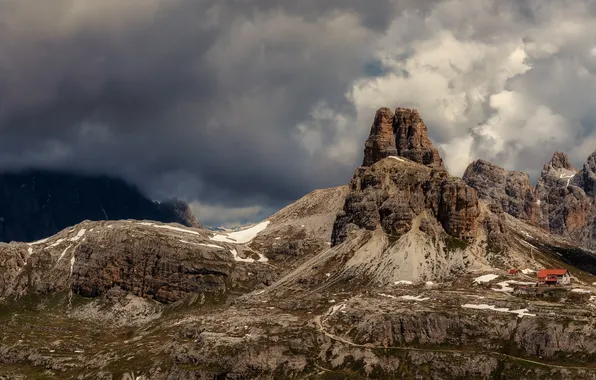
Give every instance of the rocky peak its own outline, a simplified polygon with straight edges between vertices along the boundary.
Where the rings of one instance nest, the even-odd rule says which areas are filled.
[[[549,163],[545,165],[544,170],[547,170],[548,168],[559,169],[564,169],[568,170],[575,171],[575,170],[569,160],[568,155],[562,152],[557,151],[553,155]]]
[[[391,110],[387,107],[383,107],[376,112],[373,124],[371,128],[370,134],[365,144],[365,150],[363,166],[369,166],[386,157],[392,155],[397,155],[396,145],[393,128],[393,121],[394,116]]]
[[[544,166],[541,175],[536,186],[535,193],[539,207],[538,211],[537,224],[546,231],[567,237],[587,247],[594,247],[592,226],[595,214],[592,200],[585,193],[590,194],[589,189],[593,188],[590,184],[596,183],[589,178],[596,179],[593,171],[590,175],[590,160],[584,165],[584,169],[579,172],[572,166],[566,154],[556,151],[550,162]]]
[[[437,149],[429,139],[427,127],[421,118],[417,110],[397,107],[395,112],[393,124],[396,138],[396,144],[398,155],[405,157],[415,162],[428,166],[440,168],[444,168],[443,161],[440,156]]]
[[[437,225],[447,234],[463,240],[471,240],[475,239],[479,212],[477,192],[466,184],[460,178],[452,177],[444,170],[432,168],[398,158],[394,159],[389,158],[380,161],[369,167],[358,167],[350,185],[350,192],[346,198],[343,210],[338,215],[334,225],[332,240],[334,246],[345,242],[351,230],[357,229],[374,230],[381,229],[390,237],[397,238],[414,228],[416,219],[425,213],[430,217],[431,223],[419,228],[425,232],[432,230],[428,225]]]
[[[417,110],[398,107],[393,114],[388,107],[382,107],[376,113],[370,134],[365,144],[363,166],[369,166],[388,156],[395,155],[405,157],[412,161],[431,167],[444,169],[444,164],[436,148],[428,137],[428,131]]]
[[[588,158],[585,164],[581,173],[581,182],[586,193],[592,197],[596,197],[596,151],[594,151]]]
[[[471,187],[478,191],[479,198],[485,200],[495,207],[499,211],[503,211],[517,218],[530,221],[535,221],[537,209],[536,198],[535,200],[534,191],[530,183],[529,176],[525,173],[514,171],[510,171],[486,161],[482,160],[476,160],[468,166],[463,176],[463,180]]]

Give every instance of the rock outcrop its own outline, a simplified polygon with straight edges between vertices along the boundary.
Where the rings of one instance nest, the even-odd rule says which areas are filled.
[[[266,230],[261,233],[250,243],[250,247],[264,254],[271,260],[284,263],[285,270],[324,250],[329,249],[333,227],[337,213],[341,211],[349,190],[348,185],[338,187],[315,190],[268,218],[269,224]]]
[[[539,205],[537,222],[539,226],[549,232],[567,237],[583,244],[589,247],[593,246],[592,239],[592,226],[594,218],[594,202],[593,197],[589,196],[583,188],[586,184],[585,178],[589,178],[589,161],[585,166],[584,170],[579,172],[572,166],[564,153],[556,152],[550,162],[544,166],[535,190],[538,205]]]
[[[135,296],[152,299],[164,303],[174,302],[193,295],[207,299],[224,296],[229,290],[242,291],[252,290],[255,286],[271,283],[274,273],[266,269],[264,258],[248,247],[241,245],[210,241],[210,231],[184,228],[180,226],[136,221],[96,222],[87,221],[45,240],[33,243],[0,243],[0,297],[19,297],[32,294],[43,295],[67,291],[87,297],[103,296],[113,289],[124,290]]]
[[[505,212],[519,219],[525,220],[534,223],[536,220],[538,208],[534,194],[534,190],[530,183],[529,176],[525,173],[514,171],[510,171],[483,160],[476,160],[467,167],[462,179],[471,187],[477,190],[479,198],[496,207],[497,212]]]
[[[389,156],[400,156],[405,157],[412,161],[431,167],[444,169],[444,164],[436,148],[429,139],[427,128],[417,110],[397,107],[394,115],[389,108],[383,107],[376,112],[370,134],[365,144],[363,166],[369,166],[382,159]]]
[[[396,156],[397,154],[396,143],[394,133],[394,116],[392,112],[389,108],[384,107],[377,111],[371,129],[369,137],[365,144],[364,158],[363,165],[365,166],[369,166],[382,159],[389,156]]]
[[[350,184],[350,192],[346,199],[343,211],[339,213],[335,223],[332,238],[332,245],[340,244],[346,239],[350,230],[356,227],[372,231],[380,227],[389,235],[399,236],[410,230],[414,219],[427,209],[448,234],[454,237],[467,240],[474,239],[479,214],[477,194],[475,190],[465,184],[461,179],[450,176],[445,170],[430,168],[414,162],[395,157],[385,159],[369,167],[358,168]]]
[[[579,173],[578,178],[585,192],[592,198],[596,198],[596,150],[588,158],[582,169],[581,173]]]
[[[334,225],[331,244],[335,246],[345,241],[350,231],[355,228],[373,231],[381,227],[385,233],[396,238],[411,230],[415,218],[427,211],[448,235],[465,240],[472,240],[475,235],[479,213],[477,193],[462,180],[449,175],[437,150],[429,139],[427,128],[417,110],[397,107],[394,114],[384,106],[376,112],[370,135],[365,144],[363,165],[357,169],[350,183],[350,191],[346,198],[343,209],[338,215]],[[434,229],[424,217],[420,229],[429,231]]]
[[[179,223],[186,226],[199,227],[198,223],[186,203],[178,201],[154,202],[147,198],[135,187],[119,179],[102,176],[88,176],[45,171],[29,171],[18,173],[8,173],[0,175],[0,241],[33,241],[48,237],[68,227],[86,220],[117,220],[124,219],[153,220],[168,223]]]
[[[397,108],[395,112],[394,121],[394,129],[396,137],[396,145],[399,156],[405,157],[415,162],[428,166],[444,169],[444,164],[436,148],[429,139],[427,127],[421,118],[417,110],[404,108]]]

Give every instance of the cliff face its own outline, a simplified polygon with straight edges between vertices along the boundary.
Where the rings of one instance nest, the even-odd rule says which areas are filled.
[[[470,241],[475,235],[479,213],[477,193],[460,179],[449,175],[437,150],[428,137],[427,128],[416,110],[399,108],[393,114],[385,106],[376,112],[370,135],[365,144],[365,154],[363,166],[357,169],[350,184],[350,192],[347,197],[342,211],[338,216],[335,223],[331,243],[336,246],[346,240],[349,229],[360,228],[372,231],[380,226],[389,235],[400,236],[410,230],[414,219],[428,209],[437,223],[451,236]]]
[[[251,289],[258,284],[271,282],[272,275],[259,260],[260,256],[244,246],[210,241],[210,234],[207,230],[190,229],[150,222],[125,221],[105,222],[91,222],[87,221],[45,240],[33,243],[0,243],[0,298],[21,297],[34,294],[45,295],[67,291],[87,297],[102,297],[115,288],[135,296],[165,303],[175,302],[192,295],[198,295],[204,299],[224,296],[230,290]],[[251,261],[247,264],[236,265],[240,260]]]
[[[488,203],[495,212],[504,212],[516,218],[537,226],[552,234],[558,235],[588,249],[596,248],[596,230],[594,226],[596,219],[596,194],[594,189],[596,162],[596,152],[589,157],[582,170],[575,169],[571,164],[567,155],[556,151],[551,160],[544,167],[535,187],[531,187],[527,174],[508,170],[482,160],[478,160],[469,165],[464,174],[463,179],[470,186],[477,190],[480,198]]]
[[[428,166],[444,169],[444,164],[436,148],[429,139],[427,127],[421,118],[417,110],[398,107],[395,112],[394,123],[394,129],[396,136],[396,143],[398,155],[405,157],[415,162]]]
[[[48,237],[69,226],[88,220],[116,220],[123,219],[154,220],[168,223],[173,222],[195,227],[200,226],[186,203],[178,201],[154,202],[148,199],[137,189],[121,180],[104,176],[96,177],[41,171],[0,174],[0,241],[33,241]]]
[[[392,112],[389,108],[383,107],[376,112],[369,136],[365,143],[364,157],[363,166],[369,166],[382,159],[389,156],[397,156],[396,142],[394,130],[394,116]]]
[[[383,107],[376,112],[369,136],[365,145],[363,166],[369,166],[382,159],[389,156],[399,156],[407,158],[411,161],[435,168],[444,169],[444,164],[437,150],[429,139],[427,127],[421,118],[417,110],[397,107],[394,115],[389,108]]]
[[[476,160],[467,167],[462,179],[471,187],[477,190],[479,198],[488,202],[495,206],[499,212],[505,212],[517,218],[531,222],[535,222],[537,217],[538,207],[534,194],[534,190],[531,185],[527,174],[515,171],[508,171],[498,166],[483,160]]]
[[[369,167],[362,167],[357,170],[350,184],[350,192],[347,197],[342,211],[336,219],[332,237],[332,244],[336,245],[345,241],[351,228],[360,228],[373,231],[379,226],[388,235],[401,236],[412,228],[414,219],[427,209],[447,234],[465,240],[470,240],[475,236],[479,211],[476,191],[465,184],[461,179],[452,177],[444,170],[431,168],[396,157],[389,157]]]

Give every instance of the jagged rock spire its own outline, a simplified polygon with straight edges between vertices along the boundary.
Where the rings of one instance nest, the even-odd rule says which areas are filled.
[[[546,171],[549,167],[555,169],[560,169],[575,170],[572,164],[570,163],[568,155],[562,152],[560,152],[556,151],[553,155],[553,156],[550,161],[544,168]]]
[[[363,166],[369,166],[382,159],[388,156],[397,154],[393,129],[393,113],[389,108],[383,107],[376,111],[374,121],[371,127],[370,135],[365,144],[364,159]]]
[[[393,124],[396,138],[396,144],[398,155],[405,157],[411,160],[425,165],[444,169],[443,161],[440,156],[437,149],[429,139],[427,127],[421,118],[417,110],[415,109],[402,108],[398,107],[395,112],[394,120]]]
[[[444,169],[444,165],[438,151],[429,138],[427,128],[417,110],[397,107],[394,115],[388,107],[382,107],[376,113],[370,134],[365,144],[363,166],[369,166],[386,157],[392,155],[402,156],[420,164]]]
[[[588,158],[581,172],[581,182],[586,193],[592,197],[596,197],[596,151],[594,151]]]

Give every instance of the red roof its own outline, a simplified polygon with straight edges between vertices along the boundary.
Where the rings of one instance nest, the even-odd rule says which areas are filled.
[[[565,269],[543,269],[538,272],[537,278],[544,278],[550,275],[554,275],[558,276],[565,275],[568,271]]]

